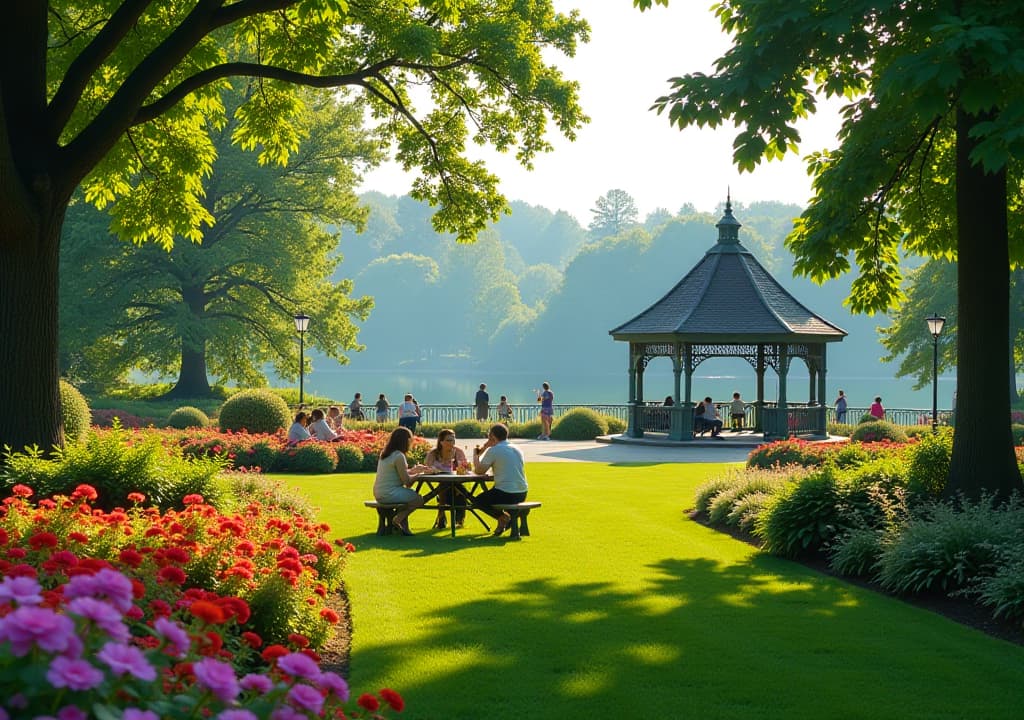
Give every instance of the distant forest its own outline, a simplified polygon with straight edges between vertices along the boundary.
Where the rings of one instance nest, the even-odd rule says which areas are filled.
[[[355,279],[353,295],[372,295],[376,305],[358,335],[366,350],[350,354],[352,369],[485,367],[494,370],[535,370],[545,373],[627,368],[627,346],[612,340],[607,332],[653,303],[681,279],[717,240],[716,224],[723,210],[701,214],[685,203],[679,211],[657,210],[645,219],[618,224],[611,235],[606,227],[584,228],[568,213],[512,201],[512,212],[483,233],[476,244],[461,245],[430,227],[431,208],[407,196],[397,197],[370,192],[360,198],[371,210],[364,233],[344,232],[340,245],[343,258],[335,277]],[[806,278],[794,278],[792,257],[782,243],[801,207],[773,202],[733,203],[734,215],[741,222],[740,241],[802,304],[850,333],[840,345],[829,348],[828,371],[831,376],[894,375],[895,368],[880,361],[885,352],[878,340],[877,327],[890,325],[886,315],[854,316],[843,306],[853,278],[847,277],[818,286]],[[316,367],[325,368],[335,361],[317,357]],[[741,312],[742,308],[722,307],[722,313]]]

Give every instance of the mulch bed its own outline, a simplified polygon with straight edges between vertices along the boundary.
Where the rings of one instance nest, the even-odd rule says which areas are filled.
[[[791,560],[819,573],[842,580],[856,586],[896,598],[911,605],[933,612],[953,621],[980,631],[999,639],[1019,645],[1024,645],[1024,627],[1019,623],[993,617],[990,610],[965,597],[952,597],[936,592],[910,596],[895,596],[887,592],[876,583],[860,578],[847,577],[833,572],[825,558],[806,558]],[[717,532],[723,533],[757,548],[763,544],[756,538],[736,528],[713,526],[708,523],[706,516],[692,511],[685,514],[692,520]]]

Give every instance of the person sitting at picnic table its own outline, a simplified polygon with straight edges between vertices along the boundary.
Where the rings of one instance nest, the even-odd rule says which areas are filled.
[[[290,446],[306,440],[310,439],[311,435],[307,429],[308,417],[305,411],[300,411],[295,415],[293,424],[290,426],[287,437],[287,441]]]
[[[465,453],[456,446],[456,436],[453,430],[445,428],[439,432],[436,447],[427,453],[424,463],[434,472],[441,472],[448,473],[457,471],[459,467],[465,467],[468,463]],[[444,498],[439,495],[437,518],[434,525],[435,529],[443,529],[447,526],[444,504],[456,506],[455,522],[457,529],[463,526],[466,510],[465,498],[452,487],[442,493]]]
[[[424,498],[410,487],[414,482],[414,478],[429,471],[428,466],[417,464],[410,468],[406,456],[412,443],[413,434],[408,428],[400,427],[393,431],[379,457],[373,489],[373,493],[377,502],[388,504],[401,504],[405,506],[394,515],[393,526],[398,533],[408,536],[413,535],[408,526],[407,520],[410,513],[424,504]]]
[[[326,420],[325,415],[322,409],[316,408],[311,413],[312,422],[309,426],[308,431],[311,436],[319,441],[330,442],[340,440],[340,437],[334,431]]]
[[[487,441],[474,449],[473,468],[475,473],[484,474],[493,468],[494,485],[474,498],[473,506],[498,520],[493,535],[498,536],[507,530],[511,522],[511,516],[506,512],[495,509],[493,504],[510,504],[523,502],[527,497],[528,485],[524,467],[525,461],[522,451],[508,442],[508,428],[500,423],[491,426],[488,433]]]

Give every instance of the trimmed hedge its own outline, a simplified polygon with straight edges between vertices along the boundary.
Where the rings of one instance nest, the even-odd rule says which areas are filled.
[[[83,395],[72,384],[61,378],[59,384],[59,391],[65,438],[70,441],[76,442],[84,437],[90,425],[91,419],[91,412]]]
[[[210,423],[209,417],[201,409],[191,406],[182,406],[171,412],[166,422],[167,426],[177,429],[200,428],[207,427]]]
[[[262,389],[242,390],[233,395],[221,406],[219,414],[219,424],[221,431],[231,431],[236,432],[244,430],[250,433],[274,433],[289,426],[292,421],[292,415],[286,402],[279,396],[268,390]]]

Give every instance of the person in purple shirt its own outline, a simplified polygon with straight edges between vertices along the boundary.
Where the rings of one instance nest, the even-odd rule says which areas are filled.
[[[551,440],[550,435],[553,418],[553,402],[554,396],[551,390],[548,382],[542,382],[542,392],[538,393],[537,402],[541,402],[540,416],[542,424],[542,432],[537,439],[542,440]]]

